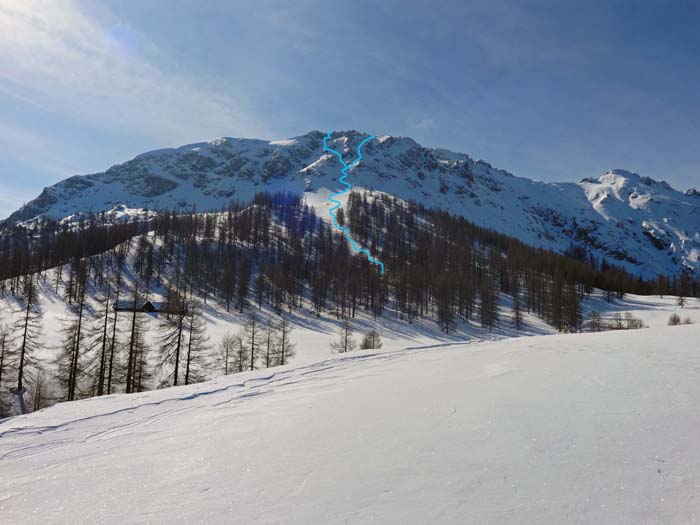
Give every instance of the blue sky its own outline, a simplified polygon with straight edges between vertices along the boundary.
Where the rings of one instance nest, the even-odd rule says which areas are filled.
[[[679,189],[700,185],[699,104],[700,66],[700,3],[692,1],[498,1],[397,0],[340,2],[309,0],[280,1],[148,0],[60,1],[0,0],[0,217],[5,216],[50,184],[70,175],[100,171],[144,151],[227,136],[281,139],[318,129],[356,129],[377,134],[409,135],[422,143],[462,151],[519,175],[550,181],[574,181],[615,167],[667,180]]]

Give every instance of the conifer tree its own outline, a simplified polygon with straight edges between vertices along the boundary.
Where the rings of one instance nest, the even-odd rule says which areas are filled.
[[[220,369],[224,375],[228,375],[232,373],[243,371],[243,363],[239,351],[242,346],[241,338],[239,334],[226,333],[221,342],[219,347],[220,351],[219,359],[220,365]]]
[[[78,320],[76,319],[65,319],[61,334],[62,343],[55,358],[56,371],[56,377],[63,392],[61,397],[63,400],[70,401],[75,399],[75,389],[78,378],[83,372],[80,361],[76,356],[79,352]]]
[[[242,313],[247,300],[246,298],[249,290],[250,270],[250,260],[244,255],[241,260],[239,268],[238,287],[238,298],[237,298],[239,310]]]
[[[260,353],[261,337],[260,323],[256,314],[255,313],[251,313],[244,328],[244,340],[249,352],[249,370],[254,370]]]
[[[143,321],[139,303],[140,299],[138,282],[134,286],[129,339],[127,357],[125,387],[125,393],[131,393],[136,392],[142,383],[141,379],[146,376],[144,367],[139,367],[139,359],[144,360],[141,364],[145,364],[145,355],[147,352],[143,335]]]
[[[69,323],[64,332],[64,342],[63,351],[59,356],[59,374],[66,390],[66,401],[75,400],[78,394],[78,384],[84,372],[82,358],[84,327],[84,314],[86,298],[87,274],[85,261],[78,261],[77,290],[77,310],[75,319]]]
[[[201,314],[201,306],[197,301],[193,301],[189,306],[187,317],[187,326],[186,326],[188,338],[185,360],[184,383],[186,385],[198,382],[203,381],[205,376],[205,361],[209,338],[206,334],[206,324]]]
[[[111,304],[110,302],[111,284],[108,278],[107,290],[103,300],[104,307],[103,322],[100,339],[97,343],[99,346],[99,361],[97,377],[97,382],[96,395],[101,397],[105,392],[105,384],[107,376],[108,364],[108,352],[111,342],[109,336],[109,316]]]
[[[248,362],[248,351],[245,342],[245,332],[244,330],[235,335],[235,339],[234,339],[236,346],[233,365],[234,365],[234,370],[238,372],[242,372],[246,369]]]
[[[34,280],[34,276],[30,274],[23,277],[23,284],[22,299],[24,303],[23,315],[14,323],[14,331],[17,335],[18,345],[16,352],[18,360],[17,385],[16,390],[17,394],[23,391],[28,375],[36,364],[35,353],[39,349],[41,332],[41,304]]]
[[[275,329],[271,319],[269,318],[265,324],[262,336],[264,347],[264,360],[265,368],[269,368],[274,365],[273,358],[274,360],[276,342],[275,339]]]
[[[520,283],[518,278],[514,273],[511,283],[511,291],[513,298],[513,319],[516,330],[520,331],[522,326],[523,321],[523,317],[521,303],[521,296]]]
[[[106,394],[111,394],[116,370],[119,364],[117,355],[120,345],[117,339],[117,335],[119,299],[121,291],[122,270],[124,259],[119,253],[117,257],[115,283],[115,288],[114,315],[111,328],[112,332],[109,344],[108,358],[106,368]]]
[[[144,333],[143,318],[138,318],[136,325],[135,339],[133,348],[134,352],[134,357],[131,382],[131,392],[142,392],[148,390],[152,375],[149,365],[149,358],[150,348],[145,344]]]
[[[290,359],[294,356],[295,350],[295,344],[291,342],[290,335],[292,331],[292,327],[289,321],[286,317],[282,317],[278,327],[277,343],[277,350],[278,364],[282,366],[287,364]]]
[[[30,399],[32,410],[37,411],[48,406],[49,406],[51,400],[48,394],[48,385],[46,380],[46,376],[44,372],[41,368],[37,368],[36,377]]]
[[[383,344],[379,333],[376,329],[372,329],[371,331],[364,336],[360,345],[360,349],[378,349],[382,348]]]
[[[357,348],[357,344],[354,338],[349,318],[345,318],[338,332],[339,339],[331,343],[331,350],[336,353],[345,353],[353,351]]]
[[[491,332],[496,325],[498,320],[497,317],[497,306],[495,284],[491,278],[485,276],[481,279],[480,292],[480,309],[481,325],[484,327],[488,327]]]
[[[160,318],[159,357],[159,367],[171,379],[165,380],[166,384],[177,386],[179,381],[181,356],[185,341],[184,336],[187,312],[185,310],[184,302],[178,294],[172,294],[167,304],[168,313]]]
[[[5,394],[6,390],[5,385],[9,383],[12,379],[10,375],[16,368],[16,357],[13,352],[12,343],[10,336],[10,328],[4,324],[0,324],[0,418],[9,415],[10,404],[10,400],[6,398]]]

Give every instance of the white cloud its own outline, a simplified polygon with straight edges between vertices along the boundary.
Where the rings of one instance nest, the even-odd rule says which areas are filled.
[[[169,142],[181,142],[196,136],[208,137],[223,134],[238,134],[258,136],[268,134],[246,112],[242,104],[226,94],[217,93],[189,78],[164,71],[152,60],[161,52],[140,35],[134,35],[109,13],[89,14],[75,1],[0,0],[0,88],[37,106],[74,117],[155,137],[166,137]],[[139,53],[139,47],[149,52]]]
[[[434,119],[430,118],[423,118],[423,119],[416,123],[414,126],[415,129],[424,130],[432,129],[435,127],[435,123]]]

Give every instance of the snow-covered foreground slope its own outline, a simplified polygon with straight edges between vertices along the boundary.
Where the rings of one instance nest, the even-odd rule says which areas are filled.
[[[0,423],[0,512],[5,523],[444,523],[697,523],[700,519],[700,352],[697,347],[700,325],[593,334],[539,336],[488,342],[349,354],[307,365],[223,377],[207,383],[128,396],[120,395],[64,404]]]
[[[354,188],[378,191],[460,215],[476,224],[517,238],[531,245],[564,252],[573,244],[584,247],[592,254],[648,277],[677,273],[683,268],[700,269],[700,193],[691,189],[683,193],[675,190],[666,183],[621,170],[613,170],[597,178],[589,178],[579,183],[545,183],[515,176],[465,154],[421,146],[410,138],[385,136],[369,142],[363,150],[363,159],[349,174]],[[8,218],[12,221],[29,221],[39,216],[58,218],[112,210],[112,216],[119,219],[128,209],[173,210],[219,210],[228,206],[232,199],[247,200],[259,191],[289,191],[306,195],[309,201],[324,205],[328,194],[339,190],[340,165],[333,155],[323,151],[323,133],[315,131],[293,139],[274,142],[250,139],[224,138],[208,142],[145,153],[101,173],[72,177],[48,188]],[[353,131],[333,133],[329,145],[344,155],[348,162],[356,157],[356,146],[369,135]]]

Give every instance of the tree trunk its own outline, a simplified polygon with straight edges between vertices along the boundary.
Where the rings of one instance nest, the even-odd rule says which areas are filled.
[[[133,386],[135,367],[135,358],[134,354],[136,339],[136,323],[138,292],[138,285],[135,285],[134,292],[134,297],[132,309],[132,317],[131,334],[127,366],[126,387],[126,393],[133,393]]]
[[[99,371],[98,378],[98,383],[97,396],[100,396],[104,394],[104,389],[105,371],[107,355],[106,354],[107,344],[108,322],[109,304],[110,292],[111,292],[109,284],[108,285],[105,307],[105,314],[102,341],[102,345]]]
[[[33,299],[33,283],[30,276],[29,291],[27,301],[27,306],[25,316],[22,344],[20,352],[18,376],[18,383],[17,388],[18,396],[23,388],[24,363],[25,359],[26,349],[30,312]]]

